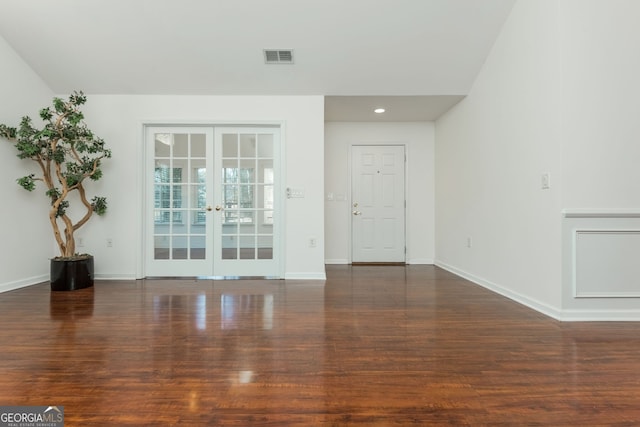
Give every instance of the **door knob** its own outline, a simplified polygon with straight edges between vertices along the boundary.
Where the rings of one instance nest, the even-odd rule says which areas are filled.
[[[352,213],[352,214],[358,216],[356,215],[360,215],[363,213],[360,211],[354,210]]]
[[[211,211],[214,209],[210,206],[207,206],[206,209],[207,211]]]
[[[224,209],[219,205],[218,204],[215,208],[216,211],[220,211]]]

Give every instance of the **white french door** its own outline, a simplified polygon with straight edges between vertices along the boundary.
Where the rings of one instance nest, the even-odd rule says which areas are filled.
[[[405,262],[405,155],[404,146],[374,146],[352,146],[351,156],[352,160],[352,203],[351,207],[352,227],[352,262]]]
[[[145,275],[179,277],[207,276],[234,277],[259,276],[280,277],[280,188],[279,170],[280,146],[279,129],[275,127],[172,127],[156,126],[146,128],[146,220]]]

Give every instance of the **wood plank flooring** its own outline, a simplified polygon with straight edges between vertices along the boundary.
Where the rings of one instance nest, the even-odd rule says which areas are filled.
[[[64,405],[66,426],[326,426],[448,426],[522,425],[577,426],[640,426],[640,326],[636,323],[560,323],[433,266],[327,266],[327,282],[174,280],[98,281],[94,288],[67,293],[51,293],[46,283],[0,295],[0,405]]]

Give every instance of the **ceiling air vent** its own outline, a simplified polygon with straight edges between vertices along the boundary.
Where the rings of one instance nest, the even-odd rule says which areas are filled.
[[[264,49],[265,61],[266,64],[293,64],[293,50],[270,50]]]

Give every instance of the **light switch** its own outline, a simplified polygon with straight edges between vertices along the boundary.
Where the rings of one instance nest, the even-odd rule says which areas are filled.
[[[290,198],[304,198],[304,189],[302,188],[287,188],[287,197]]]

